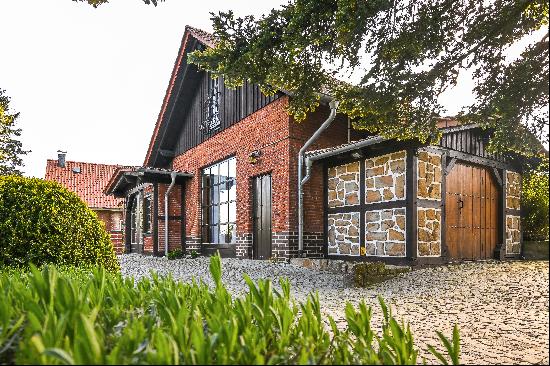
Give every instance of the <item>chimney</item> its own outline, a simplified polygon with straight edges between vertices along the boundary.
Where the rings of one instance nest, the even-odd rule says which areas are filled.
[[[65,166],[66,159],[66,151],[64,151],[58,150],[58,166],[62,168],[66,167]]]

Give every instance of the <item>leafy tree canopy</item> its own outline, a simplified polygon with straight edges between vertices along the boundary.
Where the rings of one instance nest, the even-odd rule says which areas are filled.
[[[85,2],[91,5],[96,8],[97,7],[101,5],[109,2],[109,0],[74,0],[72,1],[79,2]],[[158,2],[161,2],[165,0],[142,0],[146,5],[152,4],[155,6],[157,6]]]
[[[267,94],[283,89],[293,94],[288,111],[298,121],[304,120],[307,113],[318,108],[320,90],[340,100],[340,111],[353,118],[355,127],[391,138],[403,139],[414,138],[427,141],[439,135],[435,123],[444,110],[438,102],[438,95],[456,84],[460,70],[473,69],[475,102],[460,113],[459,118],[465,122],[476,122],[495,131],[490,147],[499,152],[514,151],[529,155],[540,152],[540,143],[534,136],[541,138],[548,126],[549,67],[548,62],[548,0],[498,0],[487,2],[472,0],[370,0],[295,0],[287,5],[272,11],[259,19],[249,16],[238,18],[230,11],[212,15],[214,32],[219,41],[216,48],[190,54],[190,61],[219,75],[223,74],[228,86],[238,86],[246,79],[259,84]],[[511,62],[506,60],[506,51],[519,40],[546,27],[546,32],[540,39],[524,48],[519,58]],[[358,71],[365,74],[357,85],[339,82],[335,79]]]
[[[22,150],[22,144],[18,139],[21,135],[21,129],[15,128],[16,123],[19,113],[12,113],[9,108],[10,98],[6,95],[4,90],[0,89],[0,175],[22,175],[22,172],[18,169],[24,166],[22,159],[22,156],[27,154],[29,151]]]

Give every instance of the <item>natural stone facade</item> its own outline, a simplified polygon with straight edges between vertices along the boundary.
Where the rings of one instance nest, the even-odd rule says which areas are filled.
[[[328,206],[332,208],[337,207],[359,205],[359,167],[360,162],[353,162],[344,165],[328,168]]]
[[[393,209],[377,210],[367,211],[365,214],[365,232],[366,256],[381,256],[404,257],[406,254],[406,208],[395,208]]]
[[[514,172],[506,172],[506,208],[520,210],[521,190],[521,174]]]
[[[512,215],[506,215],[506,254],[520,254],[521,248],[521,220],[520,216]]]
[[[371,158],[365,160],[365,201],[367,204],[372,203],[399,200],[405,198],[406,187],[405,183],[406,165],[406,150]]]
[[[418,185],[417,190],[417,198],[427,199],[440,200],[441,196],[442,170],[442,164],[441,155],[425,151],[419,151],[417,162]]]
[[[417,221],[418,225],[417,236],[417,256],[441,256],[441,210],[433,208],[423,208],[419,207],[417,211]]]
[[[328,255],[360,255],[360,230],[360,212],[355,212],[353,213],[337,213],[328,215]]]

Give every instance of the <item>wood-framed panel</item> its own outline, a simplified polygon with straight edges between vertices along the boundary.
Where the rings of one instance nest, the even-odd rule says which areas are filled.
[[[388,263],[403,264],[409,260],[409,231],[410,227],[409,218],[409,213],[407,209],[408,199],[370,203],[365,203],[365,173],[365,160],[384,155],[401,151],[406,151],[407,156],[406,165],[407,172],[405,180],[406,188],[406,199],[409,189],[409,157],[412,150],[411,146],[418,146],[417,142],[399,142],[389,147],[383,146],[372,149],[372,147],[367,147],[359,150],[362,157],[358,158],[351,157],[351,151],[345,157],[334,157],[323,160],[323,182],[324,186],[323,193],[323,216],[324,238],[323,251],[324,257],[329,259],[352,260],[383,260]],[[328,214],[359,212],[360,216],[359,231],[359,236],[360,254],[362,248],[366,248],[365,237],[366,233],[365,214],[368,211],[390,209],[405,208],[406,212],[406,230],[405,248],[406,253],[405,257],[354,255],[328,255]],[[351,206],[328,207],[328,170],[331,168],[355,162],[359,162],[359,204]]]

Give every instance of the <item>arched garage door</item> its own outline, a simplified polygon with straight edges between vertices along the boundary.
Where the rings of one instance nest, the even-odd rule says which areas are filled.
[[[447,177],[446,186],[446,242],[450,259],[464,260],[481,259],[489,259],[494,257],[494,252],[498,239],[498,227],[499,189],[491,172],[485,168],[456,163]]]

